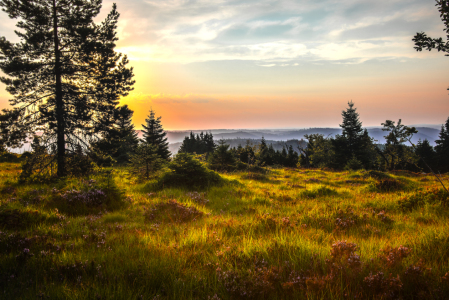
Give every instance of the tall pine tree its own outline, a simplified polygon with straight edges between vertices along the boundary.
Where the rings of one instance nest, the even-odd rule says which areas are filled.
[[[348,107],[346,111],[342,111],[343,122],[339,125],[342,129],[342,134],[337,136],[331,141],[334,148],[336,159],[334,162],[336,168],[340,168],[346,165],[351,159],[360,161],[365,167],[369,167],[369,156],[367,152],[372,144],[371,138],[369,136],[367,130],[362,128],[362,124],[359,119],[359,115],[354,107],[354,102],[348,102]]]
[[[8,76],[0,78],[13,98],[10,102],[13,108],[9,110],[4,110],[1,118],[2,134],[9,139],[16,138],[23,139],[27,134],[31,135],[38,129],[44,130],[46,135],[51,137],[56,145],[57,169],[57,176],[65,176],[65,159],[66,151],[75,151],[90,136],[103,132],[112,124],[107,116],[111,114],[121,96],[126,96],[134,84],[132,69],[125,67],[128,62],[126,57],[114,51],[115,43],[118,39],[116,35],[117,22],[119,15],[114,4],[112,10],[103,22],[97,26],[93,21],[100,11],[102,0],[34,0],[30,1],[8,0],[0,0],[0,5],[10,18],[19,19],[16,33],[21,41],[14,43],[9,42],[4,37],[0,38],[0,69]]]
[[[162,158],[168,160],[171,154],[168,147],[168,141],[167,143],[166,133],[163,129],[161,122],[161,117],[156,118],[153,110],[151,108],[150,114],[146,120],[146,125],[142,125],[145,130],[142,130],[143,134],[143,138],[144,142],[148,144],[153,145],[157,148],[156,153]]]

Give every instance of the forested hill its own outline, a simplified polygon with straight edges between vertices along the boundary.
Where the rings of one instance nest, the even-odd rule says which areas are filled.
[[[245,129],[239,130],[216,129],[212,130],[191,130],[196,134],[203,132],[210,132],[214,135],[214,140],[225,139],[233,147],[237,147],[240,143],[243,147],[248,139],[255,145],[259,142],[262,137],[266,139],[268,144],[272,143],[275,149],[282,150],[283,143],[276,143],[294,140],[299,140],[304,139],[304,135],[317,133],[320,134],[334,136],[341,133],[341,128],[308,128],[306,129],[272,129],[250,130]],[[436,125],[432,125],[428,127],[416,127],[418,133],[413,136],[412,140],[415,144],[420,140],[428,139],[431,145],[435,145],[435,141],[438,137],[440,131],[440,127]],[[191,131],[167,131],[167,137],[170,144],[170,151],[176,153],[185,137],[189,135]],[[385,143],[383,136],[387,134],[382,131],[381,127],[367,128],[370,136],[376,140],[376,143]],[[21,153],[24,151],[30,151],[30,146],[28,142],[23,147],[18,149],[10,149],[14,152]],[[142,133],[138,129],[138,136],[142,139]],[[297,150],[296,146],[292,144],[293,148]]]
[[[284,146],[288,151],[288,146],[292,146],[295,151],[299,153],[298,146],[304,147],[308,144],[303,140],[292,139],[294,140],[280,141],[270,140],[266,140],[267,145],[273,144],[272,145],[275,150],[283,151],[282,150]],[[226,144],[230,145],[230,148],[237,148],[240,144],[243,148],[248,142],[252,146],[260,145],[262,139],[247,139],[237,138],[235,139],[225,139]],[[177,153],[182,143],[183,142],[173,143],[169,144],[169,149],[173,154]]]
[[[308,128],[306,129],[275,129],[253,130],[227,130],[225,129],[203,130],[203,132],[211,132],[213,135],[215,140],[224,139],[233,147],[237,147],[240,143],[243,147],[246,143],[246,140],[251,140],[251,143],[257,144],[263,136],[266,139],[268,144],[272,143],[275,148],[282,150],[282,143],[276,143],[279,142],[284,142],[294,140],[298,141],[299,140],[304,139],[304,135],[317,133],[320,134],[334,136],[341,133],[341,128]],[[422,140],[427,139],[431,145],[435,145],[434,141],[439,138],[438,137],[440,130],[439,126],[431,126],[427,127],[416,127],[418,133],[413,136],[412,141],[416,144],[420,139]],[[190,130],[188,131],[167,131],[167,136],[171,151],[176,153],[185,137],[190,134]],[[387,134],[379,127],[370,127],[372,128],[367,128],[370,136],[376,140],[376,143],[385,143],[384,136]],[[202,132],[201,130],[192,130],[196,135]],[[295,145],[292,146],[296,149]],[[141,135],[139,131],[139,136]]]

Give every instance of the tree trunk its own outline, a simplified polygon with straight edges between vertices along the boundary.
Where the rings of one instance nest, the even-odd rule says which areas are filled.
[[[53,0],[53,20],[54,38],[55,72],[55,86],[56,108],[57,134],[57,176],[61,177],[65,175],[65,137],[64,132],[65,130],[64,115],[63,96],[62,91],[61,68],[60,55],[58,33],[58,24],[57,15],[56,0]]]

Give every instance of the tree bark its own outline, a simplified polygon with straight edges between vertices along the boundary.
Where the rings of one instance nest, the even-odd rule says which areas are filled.
[[[56,108],[57,134],[57,176],[61,177],[65,175],[65,137],[64,133],[65,129],[64,114],[63,95],[62,92],[61,68],[59,44],[58,33],[58,22],[57,15],[56,0],[53,0],[53,19],[54,41],[55,69],[54,67],[55,77],[55,86]]]

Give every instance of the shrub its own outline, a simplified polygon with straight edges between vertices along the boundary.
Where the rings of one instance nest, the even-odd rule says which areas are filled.
[[[122,193],[109,178],[101,178],[101,182],[97,182],[94,180],[90,180],[86,182],[83,182],[75,188],[73,187],[59,190],[55,188],[53,188],[50,202],[46,205],[55,207],[62,212],[71,215],[75,215],[94,214],[106,209],[110,211],[120,208],[125,204]]]
[[[199,189],[203,189],[213,185],[217,185],[222,184],[223,180],[218,173],[208,169],[206,166],[193,156],[187,153],[178,153],[173,160],[168,165],[168,170],[163,173],[162,175],[152,187],[159,189],[166,187],[184,187],[190,189],[198,188]]]
[[[391,178],[391,176],[383,172],[374,170],[371,170],[364,173],[364,177],[369,178],[371,177],[372,178],[379,180]]]
[[[354,156],[349,160],[344,168],[346,170],[359,170],[363,168],[363,165],[361,161],[359,160]]]
[[[404,211],[409,211],[417,207],[422,206],[426,204],[431,204],[439,202],[446,203],[449,201],[449,195],[444,189],[432,188],[424,191],[422,190],[414,192],[413,194],[402,198],[398,202],[399,207]]]
[[[142,179],[143,178],[149,179],[151,174],[153,174],[161,169],[163,165],[164,161],[157,153],[157,147],[151,144],[143,143],[138,145],[136,149],[135,154],[132,155],[130,160],[131,164],[131,173]]]
[[[320,187],[309,190],[305,190],[301,192],[301,196],[304,197],[309,198],[313,198],[329,196],[335,196],[339,194],[333,189],[323,186],[318,186]]]

